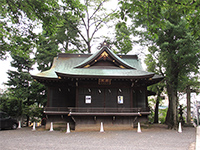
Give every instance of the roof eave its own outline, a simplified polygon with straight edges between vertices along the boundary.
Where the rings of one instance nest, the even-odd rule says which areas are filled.
[[[151,78],[155,75],[154,74],[150,74],[141,76],[130,76],[132,75],[128,76],[126,76],[120,75],[122,76],[118,75],[120,76],[111,75],[113,76],[109,75],[100,75],[102,76],[98,75],[79,75],[71,74],[56,72],[57,75],[62,78],[62,77],[73,78],[94,78],[92,79],[96,78],[101,79],[106,79],[104,78],[109,79],[138,79]]]
[[[150,80],[148,80],[147,85],[148,86],[155,84],[163,80],[165,78],[162,76],[154,78],[153,78]]]
[[[36,80],[51,80],[52,82],[52,80],[56,81],[60,79],[57,77],[58,78],[52,77],[44,77],[35,75],[31,75],[32,78]]]

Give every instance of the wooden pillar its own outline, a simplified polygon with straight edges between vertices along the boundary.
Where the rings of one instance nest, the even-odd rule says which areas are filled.
[[[130,108],[133,108],[133,88],[130,88]]]
[[[79,88],[80,87],[76,86],[76,98],[75,107],[79,107],[78,101],[79,99]]]
[[[190,106],[191,100],[191,93],[190,86],[187,86],[186,92],[187,94],[187,124],[191,124],[191,104]]]

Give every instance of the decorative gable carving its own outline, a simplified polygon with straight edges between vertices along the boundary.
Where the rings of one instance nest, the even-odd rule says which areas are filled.
[[[104,51],[100,56],[99,59],[102,58],[105,60],[106,60],[106,57],[107,59],[109,55]]]
[[[125,62],[119,57],[110,50],[105,42],[105,40],[103,44],[100,45],[102,46],[100,50],[100,51],[95,54],[94,54],[87,59],[83,62],[75,67],[76,68],[94,68],[103,69],[107,68],[112,69],[110,68],[117,69],[136,69],[134,68]]]

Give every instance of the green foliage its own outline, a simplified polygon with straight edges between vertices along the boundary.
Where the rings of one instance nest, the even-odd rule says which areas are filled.
[[[122,22],[119,22],[116,26],[116,30],[115,35],[116,41],[114,41],[114,44],[119,51],[118,53],[125,54],[126,54],[132,50],[132,43],[130,37],[131,33],[129,28],[127,27],[126,23]]]
[[[80,24],[80,18],[77,18],[79,17],[73,15],[72,12],[65,12],[61,17],[60,25],[59,23],[56,28],[57,30],[57,31],[53,38],[56,40],[56,43],[62,45],[62,49],[64,49],[65,50],[61,52],[69,53],[73,53],[81,50],[82,49],[82,45],[79,39],[79,37],[80,37],[78,33],[80,32],[78,28],[78,27]],[[77,48],[70,48],[70,45],[72,45],[76,47]]]
[[[15,24],[17,24],[21,23],[21,18],[23,18],[25,16],[29,19],[33,21],[37,20],[38,19],[42,21],[43,23],[44,28],[45,28],[50,32],[54,32],[53,29],[57,21],[57,19],[55,15],[51,15],[57,13],[56,10],[58,7],[57,0],[41,0],[43,1],[37,0],[25,0],[27,1],[21,0],[16,1],[14,0],[8,0],[10,1],[5,0],[1,0],[1,17],[5,18],[9,18],[9,22],[10,21]]]
[[[29,97],[30,95],[30,99],[34,101],[34,105],[38,105],[36,106],[42,108],[46,106],[47,101],[47,97],[46,93],[47,89],[46,89],[45,85],[42,84],[36,81],[32,81],[34,82],[31,82],[30,86],[31,88],[30,93]]]
[[[0,108],[3,111],[7,112],[10,116],[19,117],[29,116],[31,118],[37,118],[41,117],[43,108],[41,107],[45,107],[46,103],[46,95],[45,90],[46,90],[45,86],[37,82],[34,81],[33,82],[31,78],[30,81],[27,81],[28,78],[25,76],[26,77],[20,76],[20,72],[10,71],[9,73],[9,77],[10,79],[7,84],[10,88],[5,92],[8,92],[0,96],[1,101]],[[30,77],[30,74],[27,75]],[[15,74],[16,75],[18,76],[16,78]]]
[[[59,52],[72,53],[81,52],[83,53],[88,51],[90,54],[91,42],[96,38],[95,36],[96,32],[103,27],[103,25],[113,19],[112,13],[106,13],[105,9],[103,6],[106,1],[97,0],[93,1],[91,0],[81,1],[85,4],[81,4],[79,0],[62,0],[62,2],[57,0],[17,0],[1,0],[0,7],[1,16],[0,17],[0,25],[1,29],[0,34],[0,59],[6,59],[6,53],[9,52],[13,60],[10,65],[16,69],[7,71],[9,79],[6,84],[9,87],[7,96],[1,96],[1,109],[9,113],[11,116],[22,117],[26,116],[28,123],[29,118],[33,121],[39,117],[42,113],[41,107],[46,105],[46,90],[44,86],[32,80],[30,73],[34,64],[37,62],[38,68],[41,71],[49,70],[52,65],[52,60]],[[42,34],[38,34],[34,33],[34,28],[41,23],[43,31]]]
[[[156,99],[153,98],[149,98],[148,100],[150,108],[151,113],[148,117],[150,123],[155,123],[155,108],[156,103]],[[165,121],[167,113],[168,108],[164,108],[166,109],[158,109],[158,122],[156,122],[157,123],[165,124]],[[158,105],[161,106],[161,105],[162,104]]]
[[[85,52],[91,53],[91,42],[99,37],[95,36],[98,31],[106,24],[113,19],[113,12],[107,13],[105,8],[103,5],[109,0],[88,0],[84,1],[74,0],[64,0],[60,1],[56,0],[44,0],[40,1],[36,0],[25,0],[27,1],[19,0],[18,1],[12,0],[1,0],[0,7],[1,14],[0,23],[0,27],[2,27],[0,34],[0,38],[1,42],[0,47],[0,59],[6,59],[6,52],[14,51],[16,45],[15,43],[18,37],[22,37],[24,38],[21,42],[25,41],[25,38],[27,38],[28,43],[35,46],[37,37],[34,33],[34,29],[38,24],[42,24],[42,27],[48,37],[53,38],[53,44],[54,42],[58,45],[62,45],[62,51],[69,53],[80,52],[84,53]],[[14,47],[13,44],[13,39],[14,41]],[[40,44],[43,40],[39,42]]]
[[[165,124],[165,121],[167,113],[167,108],[165,109],[159,109],[159,113],[157,114],[159,114],[158,123],[163,124]],[[148,117],[150,123],[154,123],[154,119],[155,111],[154,113],[153,109],[151,109],[151,113]]]
[[[147,57],[147,61],[151,67],[148,69],[152,69],[155,67],[154,71],[159,72],[166,76],[166,84],[169,100],[169,109],[167,117],[167,120],[170,126],[176,128],[177,122],[177,91],[181,89],[185,85],[189,83],[189,79],[191,79],[191,74],[197,74],[199,69],[200,62],[199,55],[200,57],[199,43],[200,45],[199,38],[200,32],[198,24],[200,23],[199,15],[200,10],[199,5],[200,5],[200,1],[187,1],[183,0],[175,1],[168,0],[164,1],[159,1],[155,0],[149,1],[132,1],[120,1],[121,9],[120,13],[123,19],[127,16],[131,18],[134,18],[133,21],[135,28],[142,27],[146,29],[147,33],[140,34],[146,39],[150,40],[153,45],[149,50],[152,56],[148,55]],[[149,62],[149,60],[153,60]]]
[[[58,7],[57,0],[41,0],[43,1],[35,0],[16,0],[18,1],[12,0],[1,0],[0,5],[0,10],[1,14],[0,19],[0,25],[1,29],[0,34],[0,57],[1,55],[0,59],[4,59],[6,54],[6,52],[13,51],[14,51],[15,47],[12,42],[14,39],[14,41],[18,40],[18,42],[27,42],[30,44],[31,39],[34,36],[33,29],[37,24],[37,22],[42,22],[43,26],[43,28],[47,30],[50,34],[54,33],[55,29],[54,29],[58,21],[58,19],[55,14],[59,13],[58,12],[57,5]],[[16,38],[19,38],[24,39],[20,41]]]
[[[155,108],[154,109],[155,105],[156,102],[154,98],[152,98],[148,97],[148,102],[151,113],[152,114],[148,115],[149,122],[152,123],[154,122]]]
[[[77,26],[79,23],[80,18],[77,18],[77,16],[84,16],[81,11],[85,8],[78,0],[74,1],[68,1],[62,4],[57,0],[41,0],[43,1],[35,0],[25,0],[27,1],[19,0],[18,1],[12,0],[1,0],[0,7],[1,16],[0,21],[1,32],[0,33],[0,59],[6,59],[6,52],[15,51],[16,42],[17,38],[24,39],[19,42],[27,42],[31,45],[36,43],[35,39],[36,35],[33,33],[34,29],[38,24],[42,24],[43,31],[44,29],[47,35],[49,36],[53,35],[57,35],[57,39],[61,44],[65,41],[70,42],[80,47],[80,43],[78,43],[78,38],[77,33],[78,29]],[[66,39],[63,35],[66,35],[64,30],[69,30],[68,35]],[[61,25],[63,30],[60,30],[59,25]],[[12,45],[14,40],[14,46]]]
[[[148,48],[149,54],[147,54],[145,59],[145,63],[147,66],[147,71],[152,72],[154,72],[159,75],[164,75],[163,70],[162,72],[162,67],[163,67],[161,62],[163,61],[161,60],[159,55],[157,55],[158,48],[156,46],[152,46]],[[156,84],[152,85],[148,87],[148,90],[155,92],[157,96],[155,101],[153,103],[155,107],[154,109],[153,107],[154,113],[154,123],[158,123],[159,119],[159,107],[161,100],[162,100],[161,95],[164,89],[165,86],[166,88],[165,81],[165,80],[162,81]]]
[[[36,103],[34,104],[29,106],[28,109],[28,113],[30,117],[30,121],[33,122],[37,122],[41,121],[41,120],[43,116],[43,108],[39,107]]]
[[[0,60],[2,60],[6,59],[6,52],[8,51],[8,47],[9,47],[7,43],[6,42],[5,38],[4,37],[5,34],[9,34],[8,33],[4,28],[3,30],[3,26],[6,24],[0,20],[0,29],[1,27],[0,34]]]
[[[13,97],[11,93],[5,93],[7,92],[3,93],[4,94],[0,95],[0,110],[5,112],[10,116],[14,117],[18,117],[22,115],[22,103],[17,97]]]
[[[154,117],[155,113],[153,109],[150,109],[150,113],[151,112],[148,116],[148,119],[149,123],[154,123]]]
[[[40,109],[39,106],[45,106],[46,102],[45,90],[44,85],[42,85],[32,80],[30,73],[30,70],[32,70],[32,65],[34,64],[34,60],[31,57],[32,51],[32,47],[27,45],[29,44],[28,43],[24,43],[23,38],[23,37],[19,38],[16,39],[18,39],[15,44],[15,51],[11,52],[12,59],[11,66],[17,69],[13,71],[11,70],[7,71],[9,80],[7,81],[6,85],[9,86],[8,93],[6,96],[6,100],[4,97],[4,102],[1,106],[1,108],[9,114],[11,115],[12,111],[15,112],[19,112],[14,114],[17,117],[22,117],[26,116],[28,120],[27,121],[28,123],[29,117],[33,118],[37,116],[30,116],[32,115],[39,115],[34,111]],[[38,107],[37,109],[35,106],[36,104]]]
[[[57,55],[60,51],[58,49],[58,42],[57,44],[56,40],[54,36],[48,36],[47,33],[43,33],[43,34],[39,36],[39,38],[37,42],[37,50],[35,54],[35,59],[38,65],[38,70],[43,71],[50,69],[50,68],[52,64],[53,58],[57,56]]]
[[[197,74],[198,72],[199,67],[200,63],[199,56],[200,56],[200,52],[199,48],[200,44],[199,40],[192,36],[191,30],[188,28],[186,28],[186,21],[183,19],[181,20],[175,24],[169,23],[171,22],[167,22],[165,23],[169,26],[164,30],[159,32],[158,33],[159,38],[156,40],[156,44],[160,46],[160,59],[162,59],[162,66],[166,69],[165,74],[166,76],[166,80],[170,82],[171,85],[175,80],[176,80],[175,85],[172,85],[175,88],[180,89],[184,83],[184,82],[188,82],[190,80],[185,80],[187,76],[188,77],[189,77],[191,73]]]
[[[175,1],[168,0],[164,1],[150,0],[152,1],[138,1],[132,0],[128,1],[127,0],[123,1],[118,2],[121,6],[121,12],[120,10],[121,17],[123,20],[126,16],[126,15],[130,17],[130,18],[134,18],[135,25],[138,26],[147,27],[150,34],[154,37],[158,37],[159,36],[155,33],[160,29],[164,29],[168,26],[165,23],[166,20],[170,20],[170,22],[176,21],[182,17],[185,17],[187,20],[187,28],[191,25],[195,28],[191,29],[194,30],[192,31],[196,36],[197,34],[198,36],[199,32],[193,32],[193,31],[196,31],[199,27],[196,26],[198,25],[200,21],[199,17],[200,7],[199,9],[200,2],[198,1],[187,1],[183,0]]]
[[[162,124],[164,124],[166,120],[167,110],[169,109],[165,108],[167,109],[159,109],[159,115],[160,113],[159,118],[159,122]]]

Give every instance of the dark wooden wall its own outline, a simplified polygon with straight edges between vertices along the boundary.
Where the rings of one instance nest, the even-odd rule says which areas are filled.
[[[121,88],[119,91],[119,88],[89,88],[81,87],[77,90],[79,91],[78,97],[78,101],[77,103],[78,107],[104,107],[125,108],[130,108],[131,104],[130,95],[130,89],[128,88]],[[123,104],[119,104],[118,101],[118,96],[123,96]],[[91,96],[91,103],[87,103],[85,102],[86,98],[86,96]]]
[[[133,92],[133,107],[140,107],[145,108],[147,105],[147,98],[146,93],[147,95],[146,90],[145,88],[140,88],[138,89],[133,89],[132,94]]]
[[[75,101],[76,91],[75,87],[69,87],[66,85],[67,86],[62,86],[54,85],[56,86],[52,86],[48,87],[48,107],[75,107]]]
[[[121,82],[123,81],[117,82],[119,81],[112,81],[110,85],[99,85],[97,80],[89,81],[91,80],[85,81],[79,81],[78,84],[73,83],[73,87],[71,83],[59,83],[53,84],[48,86],[48,98],[47,107],[103,107],[124,108],[129,108],[142,107],[144,108],[148,106],[147,97],[147,87],[131,87],[131,83],[127,81]],[[123,103],[121,104],[118,103],[118,96],[123,96]],[[91,96],[91,103],[87,103],[85,102],[86,98],[86,96]]]
[[[127,81],[113,81],[112,80],[111,85],[99,85],[98,86],[97,81],[88,82],[90,81],[82,81],[77,88],[76,106],[79,107],[106,107],[123,108],[127,108],[140,107],[145,108],[148,106],[147,101],[147,87],[145,86],[141,87],[139,86],[135,87],[131,87],[131,82]],[[91,96],[91,103],[89,104],[85,103],[86,96]],[[123,96],[123,104],[119,104],[118,101],[118,96]]]

